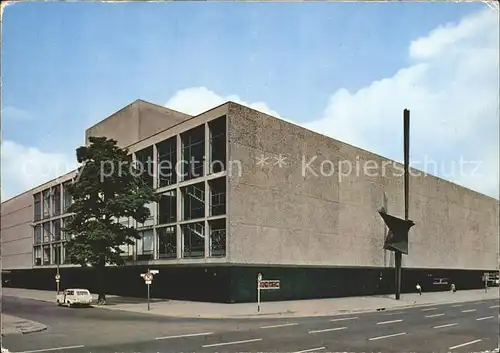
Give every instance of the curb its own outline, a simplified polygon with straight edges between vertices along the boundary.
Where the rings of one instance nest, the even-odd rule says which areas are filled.
[[[47,326],[43,325],[40,326],[40,327],[32,329],[25,331],[21,331],[21,332],[23,335],[28,334],[40,332],[47,330]]]
[[[47,326],[41,324],[37,327],[25,330],[21,330],[17,329],[11,330],[12,331],[6,333],[2,333],[2,337],[9,335],[25,335],[40,332],[47,330]]]
[[[169,317],[193,319],[223,319],[227,320],[246,319],[260,319],[264,318],[275,319],[282,318],[286,319],[297,318],[326,317],[337,316],[358,313],[369,313],[385,311],[393,311],[414,308],[438,305],[447,305],[455,303],[462,303],[486,300],[494,300],[495,298],[489,299],[476,299],[464,301],[433,303],[411,304],[402,305],[395,307],[384,307],[364,309],[341,310],[333,313],[314,313],[306,315],[292,315],[298,311],[279,312],[269,313],[261,313],[236,315],[210,315],[212,314],[202,315],[163,314],[152,311],[138,311],[125,309],[121,308],[101,306],[93,306],[108,310],[117,310],[141,314],[146,314],[158,316]]]

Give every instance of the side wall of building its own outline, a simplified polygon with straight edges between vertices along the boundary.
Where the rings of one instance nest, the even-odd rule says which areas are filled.
[[[120,147],[126,147],[182,122],[192,117],[189,115],[179,112],[141,100],[138,100],[118,111],[107,118],[86,130],[85,137],[86,142],[90,136],[105,136],[109,138],[115,139]]]
[[[236,104],[229,104],[229,156],[231,163],[241,165],[241,173],[230,173],[229,192],[230,229],[229,250],[230,262],[238,264],[364,267],[393,267],[392,253],[382,250],[387,230],[377,210],[384,206],[388,213],[400,217],[404,217],[403,181],[401,165],[365,151]],[[416,224],[410,231],[410,251],[402,266],[413,268],[492,270],[498,268],[498,201],[435,177],[422,175],[410,177],[410,217]]]
[[[1,246],[2,270],[19,269],[27,269],[32,268],[33,262],[33,257],[32,253],[33,245],[33,233],[31,225],[33,218],[33,195],[28,191],[9,200],[3,203],[1,207]]]

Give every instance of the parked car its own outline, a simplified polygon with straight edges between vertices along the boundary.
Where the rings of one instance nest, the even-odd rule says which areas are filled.
[[[90,306],[92,302],[92,296],[87,289],[66,289],[56,297],[56,301],[59,306],[64,305],[68,305],[69,307],[81,305],[79,306]]]

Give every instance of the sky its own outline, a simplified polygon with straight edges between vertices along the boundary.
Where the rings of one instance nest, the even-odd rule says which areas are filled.
[[[4,200],[71,170],[76,166],[75,149],[84,143],[85,129],[139,98],[191,114],[197,114],[229,100],[241,103],[391,159],[402,160],[402,110],[407,107],[411,112],[411,161],[413,166],[496,198],[499,194],[499,32],[498,13],[483,3],[425,2],[264,3],[254,2],[173,2],[157,3],[40,2],[11,4],[3,12],[1,64],[2,92],[1,194]]]

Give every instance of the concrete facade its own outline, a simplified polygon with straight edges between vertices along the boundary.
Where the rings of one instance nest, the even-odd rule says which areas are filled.
[[[230,175],[229,207],[230,211],[230,261],[239,264],[272,264],[289,265],[393,267],[391,252],[382,250],[387,230],[377,210],[384,206],[389,214],[404,217],[402,165],[368,152],[242,106],[229,104],[229,148],[231,161],[240,161],[243,173]],[[499,238],[498,201],[439,178],[413,170],[410,180],[410,193],[409,216],[416,224],[410,231],[408,256],[403,256],[403,266],[413,268],[466,269],[498,269]],[[340,178],[338,169],[332,174],[332,166],[342,165],[342,160],[354,166],[358,160],[361,172],[348,173],[347,163]],[[262,157],[269,158],[263,167],[255,162]],[[277,163],[280,155],[285,158],[281,169]],[[363,173],[363,165],[375,167]]]
[[[88,136],[105,136],[117,140],[120,147],[127,147],[158,132],[169,128],[192,117],[186,114],[169,109],[141,100],[136,101],[119,110],[102,121],[87,129],[85,135],[85,140],[88,141]]]
[[[254,300],[255,275],[259,272],[282,280],[283,290],[267,294],[268,299],[291,299],[391,292],[394,262],[392,253],[382,249],[387,230],[377,210],[384,207],[389,214],[401,217],[404,212],[402,166],[395,162],[232,102],[226,103],[194,117],[146,102],[138,100],[88,129],[84,136],[106,136],[118,141],[119,146],[127,148],[135,161],[147,152],[154,162],[152,185],[158,193],[176,195],[170,206],[168,221],[162,220],[166,212],[159,204],[149,205],[152,217],[143,224],[120,220],[141,230],[143,238],[133,249],[126,248],[127,267],[110,269],[115,274],[109,284],[117,294],[143,295],[140,271],[150,267],[161,268],[156,293],[163,296],[189,299],[232,302]],[[486,271],[498,271],[499,247],[499,205],[497,200],[438,178],[411,170],[409,216],[416,224],[410,231],[408,256],[403,256],[403,290],[412,290],[415,281],[429,281],[429,287],[446,277],[469,289],[481,286],[480,275]],[[64,250],[65,235],[58,230],[67,215],[64,185],[76,175],[70,172],[2,203],[1,243],[3,269],[12,271],[11,285],[44,289],[51,282],[58,261],[67,285],[93,288],[92,269],[78,267],[67,262]],[[203,154],[203,174],[189,179],[179,177],[164,186],[158,167],[163,144],[170,141],[178,162],[192,151],[190,146],[197,130],[204,136],[193,150]],[[213,157],[215,122],[224,120],[224,149],[224,170],[213,171],[210,167]],[[50,210],[45,214],[34,206],[34,197],[40,197],[42,204],[47,191],[59,190],[61,198],[50,198]],[[189,205],[195,201],[201,205],[194,218]],[[365,284],[347,285],[354,277]],[[223,211],[213,214],[216,205],[224,206]],[[180,175],[182,165],[175,164],[176,173]],[[40,241],[35,229],[41,229]],[[193,278],[189,284],[181,279]]]

